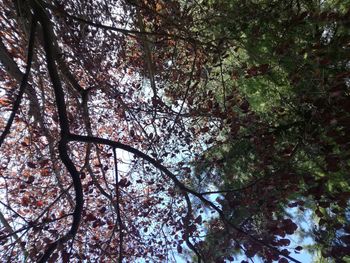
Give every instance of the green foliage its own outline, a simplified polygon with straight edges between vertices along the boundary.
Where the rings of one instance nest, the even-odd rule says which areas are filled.
[[[257,235],[263,225],[272,218],[284,217],[284,210],[288,202],[295,200],[307,200],[308,206],[302,209],[314,210],[316,229],[312,236],[322,252],[322,257],[334,257],[347,261],[342,246],[337,240],[342,235],[331,229],[337,221],[339,230],[350,222],[345,214],[350,186],[348,175],[349,164],[349,137],[345,134],[349,128],[349,89],[348,76],[349,64],[347,55],[349,36],[348,25],[349,1],[205,1],[207,9],[208,24],[203,33],[211,36],[216,44],[219,58],[213,59],[212,75],[221,75],[221,82],[209,83],[208,86],[226,86],[226,95],[220,88],[216,88],[217,98],[224,109],[227,105],[225,98],[232,90],[239,93],[241,97],[233,108],[237,114],[239,130],[233,134],[227,129],[225,142],[221,145],[210,149],[204,154],[208,166],[197,167],[197,173],[203,173],[215,163],[217,167],[214,184],[219,190],[250,189],[251,196],[261,187],[270,187],[276,203],[273,209],[265,209],[263,204],[269,200],[269,194],[262,192],[260,201],[254,200],[245,204],[247,197],[243,190],[228,198],[230,191],[223,195],[223,206],[228,205],[226,212],[230,214],[233,222],[240,225],[250,216]],[[249,101],[249,109],[239,109],[239,101]],[[319,237],[326,230],[328,238]],[[338,256],[334,251],[341,251]],[[278,177],[284,178],[279,182]],[[346,195],[339,199],[339,195]]]

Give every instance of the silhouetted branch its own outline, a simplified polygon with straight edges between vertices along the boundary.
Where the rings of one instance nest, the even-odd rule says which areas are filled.
[[[16,240],[20,241],[19,244],[21,249],[23,253],[25,258],[28,258],[29,256],[29,255],[21,241],[21,237],[18,236],[16,232],[15,234],[14,231],[9,223],[6,219],[0,209],[0,221],[2,224],[10,234],[12,234]]]
[[[73,214],[73,220],[70,231],[61,238],[50,244],[38,262],[46,262],[58,245],[64,243],[75,236],[78,230],[83,209],[83,193],[82,186],[79,174],[69,156],[66,137],[69,135],[69,124],[67,115],[63,89],[62,86],[55,62],[55,53],[52,40],[54,33],[51,24],[43,7],[38,2],[34,1],[31,4],[34,10],[34,14],[41,24],[43,31],[43,37],[45,54],[49,75],[54,88],[55,100],[59,118],[59,123],[61,130],[61,139],[58,146],[59,154],[61,160],[66,167],[72,178],[75,192],[75,196],[76,202]]]
[[[254,242],[268,248],[282,256],[287,258],[292,261],[297,263],[301,263],[301,262],[287,255],[282,254],[278,249],[251,235],[245,231],[239,228],[226,218],[222,210],[212,202],[206,199],[199,193],[185,186],[182,182],[178,180],[176,176],[158,161],[154,159],[146,154],[130,146],[114,141],[107,139],[89,136],[69,134],[69,141],[75,141],[95,143],[101,144],[108,145],[114,148],[119,148],[134,154],[139,157],[147,161],[164,173],[172,180],[179,189],[184,191],[190,193],[198,198],[206,205],[210,207],[216,211],[219,215],[222,221],[236,231],[242,234],[250,239]]]
[[[1,241],[17,233],[27,230],[31,228],[37,227],[50,223],[57,221],[58,221],[69,216],[73,215],[74,214],[70,213],[68,214],[67,214],[58,218],[52,219],[52,220],[39,223],[31,223],[27,226],[13,231],[13,232],[6,235],[1,235],[0,237],[0,241]]]
[[[10,131],[13,121],[18,110],[20,106],[22,99],[28,80],[31,68],[31,66],[33,58],[34,48],[35,36],[37,21],[36,17],[32,17],[32,21],[29,40],[28,48],[27,63],[25,74],[23,76],[20,86],[19,92],[16,99],[14,105],[13,103],[12,111],[6,125],[4,130],[0,137],[0,148],[3,142],[4,142],[5,138]]]

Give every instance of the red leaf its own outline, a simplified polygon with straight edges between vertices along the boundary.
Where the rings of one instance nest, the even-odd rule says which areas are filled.
[[[45,177],[50,175],[50,173],[49,169],[42,169],[40,172],[41,176],[44,176]]]
[[[30,201],[30,198],[26,196],[23,196],[21,200],[21,204],[25,206],[28,206]]]
[[[36,168],[36,164],[32,162],[27,162],[28,167],[33,168],[33,169]]]
[[[85,179],[86,177],[86,176],[85,172],[81,172],[80,177],[81,179]]]
[[[89,221],[93,221],[97,218],[91,213],[90,213],[86,215],[86,220]]]
[[[300,246],[298,246],[294,249],[297,251],[301,251],[303,248]]]
[[[30,184],[34,182],[35,178],[34,176],[29,176],[28,179],[27,183]]]
[[[51,257],[48,261],[49,263],[53,263],[57,262],[58,257],[59,257],[58,253],[53,253]]]
[[[202,223],[202,218],[200,214],[195,220],[195,223],[200,224]]]
[[[209,131],[209,127],[207,126],[203,128],[200,130],[203,132],[208,132]]]
[[[25,147],[26,147],[30,146],[24,141],[20,143],[22,144],[21,145]]]
[[[291,224],[286,226],[285,229],[286,233],[290,235],[292,235],[296,230],[298,228],[296,224],[294,223]]]
[[[179,245],[177,247],[177,251],[180,255],[182,252],[182,247],[183,246]]]
[[[287,246],[291,244],[289,243],[291,243],[289,239],[281,239],[278,241],[282,246]]]
[[[62,258],[62,262],[65,263],[69,263],[70,255],[66,250],[63,250],[61,253]]]
[[[47,159],[42,160],[40,162],[40,166],[43,167],[48,165],[49,164],[49,160]]]
[[[121,179],[119,182],[119,186],[122,187],[127,187],[132,184],[131,183],[130,181],[129,181],[125,178]]]

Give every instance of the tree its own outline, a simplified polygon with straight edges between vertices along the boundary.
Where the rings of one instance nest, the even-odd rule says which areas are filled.
[[[240,105],[251,116],[248,122],[237,121],[233,130],[234,140],[230,139],[222,146],[208,152],[209,160],[208,168],[213,169],[212,163],[219,159],[218,169],[221,180],[217,180],[221,189],[240,189],[232,193],[227,193],[223,201],[236,223],[244,223],[248,229],[258,232],[265,237],[271,235],[271,229],[266,233],[261,230],[261,226],[277,217],[283,216],[287,203],[299,197],[302,201],[289,203],[291,207],[306,203],[319,217],[324,217],[319,208],[331,218],[319,220],[321,232],[328,234],[320,238],[317,226],[315,230],[317,242],[323,243],[323,255],[329,257],[334,245],[342,234],[340,230],[348,221],[346,200],[343,208],[339,209],[335,196],[345,194],[348,190],[347,168],[343,169],[341,158],[345,161],[347,139],[334,141],[327,131],[332,125],[321,115],[325,113],[345,119],[348,114],[344,106],[334,105],[342,95],[334,100],[332,89],[348,90],[346,83],[333,82],[335,75],[340,76],[346,71],[348,61],[339,55],[341,43],[344,38],[343,24],[338,20],[341,16],[335,10],[342,12],[344,6],[329,2],[317,3],[299,1],[295,4],[278,2],[240,3],[222,1],[215,8],[221,8],[221,17],[209,22],[217,26],[218,35],[225,40],[223,46],[231,46],[235,52],[223,55],[218,75],[223,75],[221,67],[233,72],[232,78],[226,78],[226,86],[237,85],[239,90],[245,93],[254,111],[249,113],[249,103],[245,102]],[[341,244],[337,247],[337,251],[343,251],[337,260],[346,254]],[[276,222],[274,233],[280,232],[279,226],[282,222]],[[216,235],[232,239],[223,230],[221,234]],[[309,45],[313,48],[315,53],[309,57]],[[348,125],[340,124],[337,129],[341,130]],[[341,216],[337,219],[332,211]],[[310,203],[317,203],[312,208]],[[340,161],[337,166],[335,159]],[[337,257],[334,252],[331,257]],[[297,74],[298,80],[293,79]],[[342,182],[341,188],[337,183]],[[208,251],[214,250],[209,246]],[[337,52],[330,51],[337,48]],[[271,16],[277,19],[271,20]],[[325,104],[321,102],[327,100]]]
[[[314,211],[316,227],[313,236],[324,256],[340,261],[347,259],[349,239],[349,220],[348,211],[349,189],[348,86],[348,4],[335,1],[243,1],[145,1],[119,0],[99,2],[22,0],[16,1],[1,0],[0,68],[1,76],[1,192],[2,198],[0,211],[2,259],[7,261],[66,262],[86,260],[127,262],[141,260],[152,262],[174,262],[178,255],[201,262],[221,262],[232,259],[240,251],[250,258],[256,255],[268,262],[300,262],[289,255],[292,250],[301,251],[301,247],[289,248],[288,236],[296,233],[298,221],[287,216],[286,206]]]

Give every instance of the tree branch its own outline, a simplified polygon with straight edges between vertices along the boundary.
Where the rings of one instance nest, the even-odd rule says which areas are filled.
[[[9,223],[6,219],[0,209],[0,221],[6,229],[10,234],[11,235],[13,235],[15,239],[19,241],[19,244],[22,251],[24,255],[25,259],[29,258],[29,255],[21,241],[21,237],[19,237],[15,231],[14,231]]]
[[[73,215],[73,221],[70,229],[67,234],[50,244],[38,262],[46,262],[58,245],[64,243],[75,236],[78,230],[80,224],[83,208],[83,202],[84,204],[82,186],[79,174],[70,158],[68,154],[67,139],[69,132],[69,124],[67,115],[63,89],[62,86],[55,62],[55,53],[53,45],[53,37],[54,33],[49,19],[43,7],[36,1],[32,1],[31,5],[34,11],[34,14],[41,24],[43,31],[44,48],[46,57],[47,66],[52,84],[54,89],[56,105],[59,117],[59,123],[61,130],[61,138],[58,147],[60,158],[70,174],[74,185],[76,203]]]
[[[31,31],[30,34],[28,48],[27,64],[25,74],[23,75],[18,95],[13,105],[11,114],[8,120],[4,130],[0,137],[0,148],[3,142],[4,142],[5,138],[10,131],[13,121],[21,103],[25,89],[26,88],[30,72],[33,58],[34,48],[35,36],[37,21],[35,17],[32,17]]]
[[[277,253],[282,256],[287,258],[292,261],[297,263],[301,263],[301,262],[287,255],[282,254],[278,249],[251,235],[245,231],[239,228],[226,218],[222,210],[212,202],[206,199],[199,193],[185,186],[182,182],[178,180],[176,176],[158,161],[154,159],[146,154],[130,146],[114,141],[107,139],[89,136],[70,134],[68,139],[71,141],[75,141],[95,143],[101,144],[108,145],[114,148],[119,148],[134,154],[139,157],[142,158],[150,163],[155,167],[167,175],[175,184],[179,189],[184,191],[190,193],[198,198],[206,205],[210,207],[216,211],[219,215],[222,221],[236,231],[242,234],[256,243],[266,247]]]

